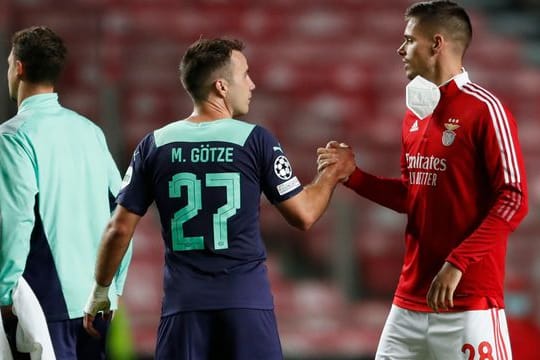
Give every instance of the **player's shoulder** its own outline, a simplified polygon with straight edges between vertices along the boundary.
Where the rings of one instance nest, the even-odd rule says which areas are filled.
[[[29,129],[29,117],[25,114],[18,114],[0,125],[0,146],[3,150],[0,153],[0,157],[11,156],[11,151],[5,151],[10,148],[15,148],[24,149],[28,154],[32,153],[33,144],[32,133],[33,130]]]
[[[105,134],[103,130],[97,123],[93,121],[88,117],[76,111],[65,107],[61,107],[62,116],[66,122],[62,123],[67,126],[63,131],[69,132],[71,131],[80,135],[84,135],[88,139],[90,135],[94,136],[97,142],[99,142],[102,146],[106,147],[106,139]]]
[[[230,118],[225,118],[223,119],[218,119],[210,121],[202,122],[195,122],[184,119],[171,122],[153,131],[155,133],[164,133],[168,131],[179,129],[192,129],[197,128],[201,129],[208,128],[213,128],[213,127],[222,129],[226,128],[237,129],[241,129],[248,130],[258,125],[256,125],[248,122]]]
[[[78,123],[79,127],[80,126],[86,127],[94,131],[101,133],[103,132],[100,126],[88,117],[70,108],[62,107],[61,110],[63,112],[63,116],[67,118],[69,121]]]
[[[251,123],[251,122],[240,120],[229,118],[231,119],[226,119],[218,120],[217,123],[226,126],[237,129],[242,129],[246,131],[247,131],[251,130],[260,125]]]
[[[253,136],[260,137],[264,137],[275,138],[275,136],[272,131],[263,125],[259,124],[255,124],[247,123],[248,125],[252,126],[252,132]]]
[[[21,114],[18,114],[1,124],[0,125],[0,135],[14,135],[21,131],[24,131],[25,126],[27,122],[27,117]]]
[[[475,106],[480,108],[489,109],[504,107],[505,106],[498,96],[492,91],[481,85],[475,82],[469,81],[460,86],[463,101],[466,101],[468,106]]]
[[[215,141],[233,143],[242,146],[253,132],[258,126],[247,122],[234,119],[220,119],[207,122],[196,123],[186,120],[180,120],[173,122],[153,131],[152,134],[157,147],[174,142],[188,142]]]

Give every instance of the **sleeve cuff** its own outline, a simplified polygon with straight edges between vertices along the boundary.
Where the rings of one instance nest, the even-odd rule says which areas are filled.
[[[356,167],[352,174],[349,177],[343,184],[345,186],[349,188],[353,189],[358,186],[361,182],[363,173],[361,171],[358,167]]]
[[[0,306],[8,306],[12,305],[13,301],[12,300],[11,292],[10,290],[9,294],[4,296],[0,298]]]
[[[455,267],[463,273],[465,273],[468,264],[464,264],[463,262],[460,262],[455,259],[451,253],[445,260],[446,261]]]

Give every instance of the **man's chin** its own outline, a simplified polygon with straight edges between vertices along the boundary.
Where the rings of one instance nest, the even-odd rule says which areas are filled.
[[[233,114],[233,116],[234,118],[241,117],[245,115],[247,115],[248,111],[249,110],[244,110],[246,111],[238,111]]]
[[[406,78],[407,76],[408,80],[413,80],[417,75],[416,73],[407,71],[406,74]]]

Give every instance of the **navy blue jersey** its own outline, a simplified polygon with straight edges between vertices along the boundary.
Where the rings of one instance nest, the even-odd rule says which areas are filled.
[[[146,136],[136,148],[131,164],[127,171],[117,202],[138,215],[143,215],[154,200],[160,216],[165,253],[163,316],[181,311],[234,308],[273,309],[273,302],[265,264],[266,250],[260,234],[259,213],[261,191],[274,204],[298,194],[302,188],[277,140],[263,127],[232,119],[222,119],[210,122],[194,123],[186,120],[174,122]]]

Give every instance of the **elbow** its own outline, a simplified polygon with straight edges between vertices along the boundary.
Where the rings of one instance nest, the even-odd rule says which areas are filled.
[[[503,220],[507,221],[512,231],[516,229],[519,224],[521,223],[528,213],[529,209],[528,200],[526,194],[521,194],[518,196],[513,196],[512,200],[510,203],[511,206],[502,207],[502,211],[501,209],[500,212],[503,216]]]
[[[529,210],[529,205],[527,196],[522,196],[522,199],[521,210],[523,214],[523,218],[524,217],[528,214]]]
[[[514,202],[517,206],[517,212],[523,216],[521,217],[525,217],[528,213],[529,209],[529,202],[527,188],[526,184],[521,184],[518,189],[519,190],[514,190],[514,193],[512,197],[514,200],[515,198]]]
[[[310,229],[313,226],[317,219],[309,216],[305,216],[304,217],[300,217],[293,219],[289,220],[289,224],[302,231],[306,231]]]
[[[305,223],[300,223],[294,226],[298,229],[302,231],[306,231],[310,229],[312,227],[313,223],[303,222]]]
[[[117,240],[125,239],[129,240],[132,236],[133,232],[132,228],[121,222],[116,221],[112,220],[107,226],[106,231],[106,239]]]
[[[516,226],[521,223],[528,213],[529,211],[529,207],[528,202],[526,196],[523,196],[522,199],[521,203],[516,213],[517,215],[515,219],[516,223],[514,227],[518,227]]]
[[[528,214],[529,210],[529,206],[527,193],[522,193],[518,196],[517,207],[517,212],[520,216],[520,220],[521,220]]]

